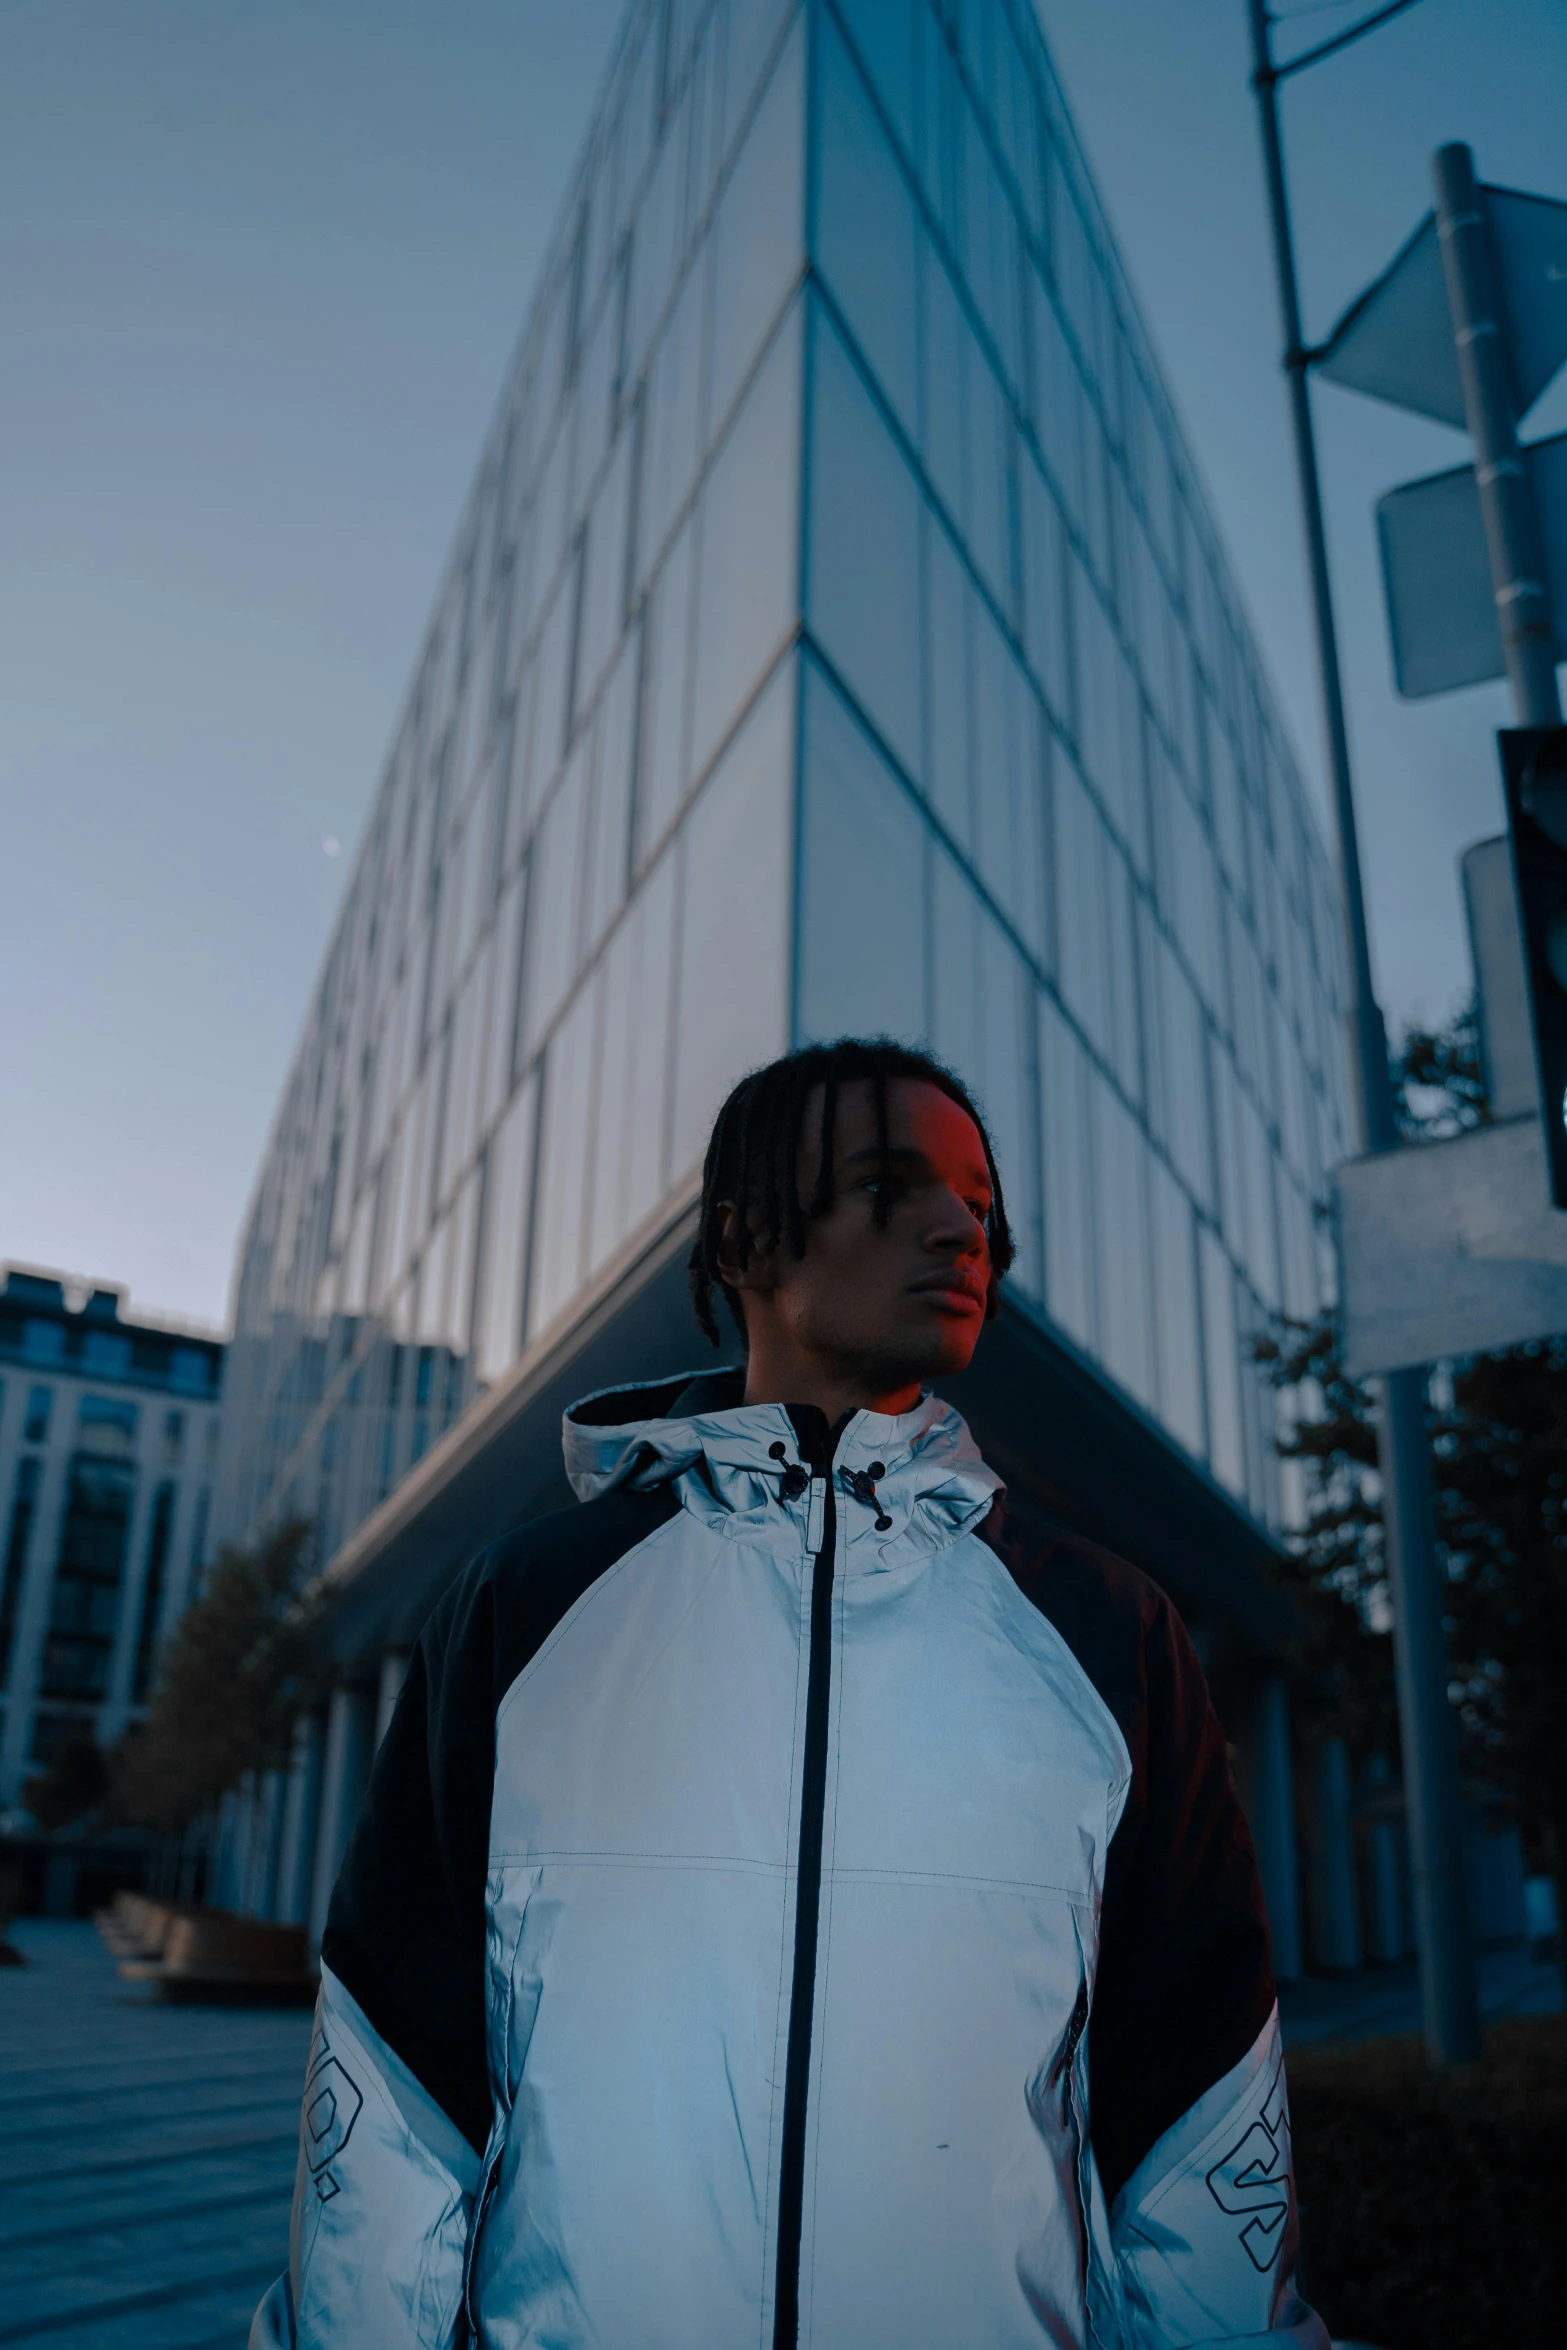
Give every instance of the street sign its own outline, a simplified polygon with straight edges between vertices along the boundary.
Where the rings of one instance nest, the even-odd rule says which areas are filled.
[[[1405,698],[1417,698],[1500,677],[1506,673],[1490,561],[1474,468],[1466,465],[1387,492],[1375,508],[1397,691]],[[1559,435],[1522,449],[1540,532],[1557,660],[1567,659],[1567,435]]]
[[[1567,1333],[1567,1216],[1550,1207],[1544,1135],[1536,1116],[1486,1125],[1456,1139],[1348,1161],[1336,1177],[1343,1363],[1350,1376],[1360,1378]]]
[[[1466,414],[1434,214],[1428,214],[1387,270],[1343,315],[1316,361],[1317,371],[1329,380],[1464,430]],[[1567,204],[1529,194],[1486,186],[1482,191],[1507,317],[1517,419],[1521,419],[1567,358]]]

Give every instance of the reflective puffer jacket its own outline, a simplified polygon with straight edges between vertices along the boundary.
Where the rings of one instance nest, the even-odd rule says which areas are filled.
[[[301,2130],[289,2269],[257,2312],[251,2350],[551,2345],[551,2350],[992,2350],[1255,2342],[1327,2350],[1327,2334],[1293,2289],[1296,2225],[1282,2059],[1255,1860],[1196,1658],[1168,1601],[1136,1571],[1074,1542],[1008,1544],[993,1474],[955,1412],[931,1398],[903,1417],[740,1406],[737,1374],[593,1397],[566,1416],[566,1466],[583,1506],[531,1523],[486,1551],[440,1601],[416,1652],[333,1898]]]

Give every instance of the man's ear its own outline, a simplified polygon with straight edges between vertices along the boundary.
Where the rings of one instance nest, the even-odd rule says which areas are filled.
[[[733,1290],[769,1293],[777,1286],[776,1253],[764,1245],[752,1230],[746,1262],[742,1265],[739,1259],[740,1212],[735,1202],[721,1201],[719,1205],[719,1233],[718,1265],[721,1281]]]

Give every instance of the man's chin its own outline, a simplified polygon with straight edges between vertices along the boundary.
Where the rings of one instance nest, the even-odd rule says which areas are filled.
[[[927,1386],[936,1379],[955,1376],[968,1368],[984,1326],[983,1319],[972,1314],[943,1313],[932,1317],[932,1325],[926,1334],[917,1368],[911,1368],[911,1375]]]

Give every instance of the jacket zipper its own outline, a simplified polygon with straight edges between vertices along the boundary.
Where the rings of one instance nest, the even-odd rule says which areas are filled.
[[[825,1473],[812,1476],[807,1517],[808,1547],[815,1537],[796,1896],[795,1942],[786,2061],[780,2166],[773,2350],[795,2350],[799,2334],[799,2289],[808,2098],[818,1936],[829,1726],[833,1590],[835,1570],[836,1510],[830,1459]]]

